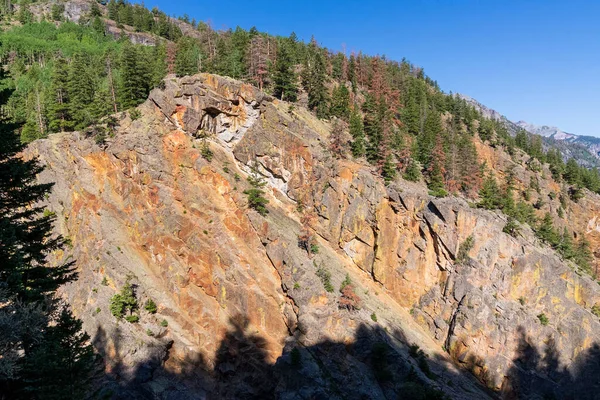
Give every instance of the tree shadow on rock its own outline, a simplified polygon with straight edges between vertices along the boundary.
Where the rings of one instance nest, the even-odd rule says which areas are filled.
[[[465,371],[448,367],[448,359],[430,357],[410,344],[401,330],[389,332],[377,324],[360,324],[352,337],[345,341],[324,340],[314,345],[304,346],[302,338],[289,337],[282,354],[274,363],[270,363],[266,339],[256,333],[245,316],[237,315],[230,319],[230,328],[224,336],[211,362],[198,355],[174,356],[171,342],[160,341],[162,348],[158,351],[148,351],[146,358],[132,365],[124,358],[119,358],[129,339],[118,329],[109,334],[100,328],[94,338],[94,345],[107,361],[107,371],[102,381],[102,388],[94,393],[94,398],[117,399],[299,399],[343,399],[352,400],[375,399],[435,400],[444,398],[477,399],[493,398]]]
[[[502,386],[501,394],[503,399],[539,399],[594,400],[600,399],[600,347],[597,343],[580,353],[570,366],[561,365],[555,339],[549,335],[539,347],[535,344],[537,342],[527,335],[523,327],[518,327],[519,338],[516,353],[513,359],[513,365],[507,374]],[[538,348],[542,347],[542,352]]]

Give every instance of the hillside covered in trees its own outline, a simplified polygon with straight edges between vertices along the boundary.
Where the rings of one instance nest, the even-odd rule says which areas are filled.
[[[55,214],[38,206],[52,186],[33,184],[42,169],[33,161],[21,165],[17,154],[30,143],[76,131],[103,150],[116,141],[125,127],[150,118],[144,105],[152,91],[168,91],[168,81],[205,73],[234,78],[279,101],[275,107],[284,107],[292,123],[277,114],[278,124],[289,127],[298,121],[298,109],[306,109],[314,119],[328,127],[327,155],[339,163],[350,162],[363,166],[393,189],[399,181],[423,187],[433,199],[459,198],[475,211],[494,210],[504,217],[502,231],[517,241],[533,235],[541,247],[549,248],[576,273],[597,281],[598,263],[583,224],[568,223],[583,208],[579,201],[600,192],[600,171],[582,167],[575,158],[564,160],[560,151],[544,142],[542,137],[520,130],[511,134],[502,121],[487,118],[463,98],[444,91],[424,70],[405,59],[398,61],[359,52],[348,54],[321,47],[316,37],[305,44],[293,33],[286,37],[267,35],[256,28],[219,30],[187,16],[173,18],[158,10],[120,0],[82,2],[74,15],[62,1],[48,3],[23,0],[1,4],[3,23],[0,35],[0,57],[2,64],[4,159],[2,201],[3,216],[0,249],[11,262],[0,271],[1,298],[6,300],[0,327],[5,332],[22,317],[44,334],[34,338],[20,331],[1,344],[3,353],[0,386],[16,398],[75,398],[81,394],[95,365],[88,337],[81,329],[81,324],[55,294],[60,286],[77,278],[69,267],[44,268],[44,256],[71,243],[50,235]],[[317,214],[316,195],[295,198],[302,228],[297,241],[310,259],[320,252],[314,225],[330,219]],[[129,276],[119,292],[111,298],[110,311],[116,319],[138,324],[142,314]],[[249,187],[242,191],[249,207],[265,218],[269,213],[266,183],[250,163]],[[359,310],[360,297],[348,275],[340,287],[340,307],[351,313]],[[200,155],[209,164],[214,156],[207,141],[210,126],[198,124],[196,132],[187,132],[202,140]],[[72,381],[55,383],[59,368],[47,367],[49,357],[61,357],[68,363]],[[470,235],[451,258],[453,263],[467,265],[474,238]],[[317,264],[313,264],[328,293],[334,292],[327,269]],[[148,296],[143,317],[151,320],[159,307]],[[378,240],[377,233],[359,234],[361,244]],[[46,397],[42,392],[53,388],[60,384],[61,395]],[[487,384],[486,379],[475,362],[471,371]],[[413,349],[412,358],[423,364],[425,357]],[[61,352],[59,343],[68,343],[71,351]],[[425,398],[443,398],[435,389]],[[17,194],[14,181],[28,190]],[[307,181],[314,186],[319,179],[316,173]],[[137,35],[147,35],[148,41],[140,44]],[[295,282],[289,286],[299,291],[301,283]],[[147,327],[147,336],[154,337],[156,333]],[[448,320],[449,333],[456,323]],[[229,174],[229,160],[222,169]],[[322,194],[332,185],[326,181]],[[378,322],[374,310],[370,320]],[[167,329],[167,318],[159,323]]]
[[[562,196],[576,201],[584,188],[600,193],[600,175],[597,170],[580,167],[574,158],[565,163],[557,149],[544,149],[542,137],[520,130],[513,138],[501,121],[486,118],[462,98],[445,93],[422,69],[404,60],[399,62],[361,53],[349,55],[320,47],[314,38],[308,43],[300,42],[293,33],[288,37],[274,37],[252,28],[248,31],[240,28],[217,32],[204,22],[191,21],[188,16],[172,19],[156,9],[148,10],[142,5],[112,0],[105,4],[92,2],[88,11],[75,22],[65,20],[60,2],[52,3],[50,13],[32,14],[35,3],[26,2],[3,12],[5,18],[18,21],[18,25],[4,30],[0,52],[3,63],[9,73],[2,86],[15,90],[4,108],[11,121],[20,126],[21,142],[26,143],[56,132],[87,129],[101,141],[112,129],[115,113],[127,110],[143,102],[152,88],[159,86],[166,74],[173,73],[179,76],[207,72],[244,80],[281,99],[305,105],[321,119],[337,119],[340,133],[348,129],[352,138],[350,142],[336,145],[336,151],[359,159],[364,157],[388,182],[398,175],[413,181],[424,179],[433,195],[460,194],[472,199],[494,195],[505,200],[483,200],[484,207],[501,209],[516,220],[537,226],[538,222],[525,193],[523,201],[515,194],[509,178],[492,185],[500,176],[491,177],[486,165],[479,163],[473,137],[504,150],[511,156],[522,150],[532,158],[527,164],[534,172],[547,163],[554,180],[564,186]],[[107,20],[115,21],[118,26],[138,32],[147,32],[159,37],[155,46],[133,45],[124,34],[117,38],[106,32]],[[564,214],[564,202],[558,214]]]

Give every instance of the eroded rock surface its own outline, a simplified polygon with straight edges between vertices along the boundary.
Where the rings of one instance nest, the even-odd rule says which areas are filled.
[[[472,208],[460,198],[434,199],[420,185],[399,181],[386,187],[369,166],[330,157],[327,150],[329,126],[300,108],[294,110],[248,85],[213,75],[203,74],[182,78],[167,77],[163,89],[155,89],[140,109],[143,117],[133,122],[124,115],[114,136],[102,147],[80,133],[58,134],[32,144],[27,152],[46,164],[43,180],[56,182],[48,207],[57,214],[57,230],[73,244],[55,258],[73,257],[79,270],[79,280],[63,290],[106,361],[106,371],[114,380],[114,397],[202,398],[302,398],[391,399],[416,388],[414,382],[440,389],[456,400],[494,397],[463,371],[469,370],[491,388],[509,397],[518,385],[517,361],[524,342],[538,347],[553,343],[557,365],[569,367],[600,341],[600,322],[589,310],[600,301],[600,287],[590,278],[579,275],[553,252],[542,247],[526,229],[518,239],[501,232],[506,220],[502,215]],[[140,310],[140,323],[117,322],[108,309],[109,300],[129,279],[135,284],[140,304],[150,297],[160,306],[157,315]],[[247,208],[244,192],[250,165],[255,165],[268,182],[269,214],[264,217]],[[299,205],[315,212],[310,224],[316,235],[318,254],[309,254],[297,245],[301,229]],[[348,273],[362,302],[359,311],[340,309],[338,288]],[[546,376],[534,371],[558,395],[567,375]],[[416,343],[429,357],[430,372],[425,371],[408,347]],[[456,261],[458,250],[470,235],[475,241],[467,259]],[[317,271],[329,271],[334,292],[327,292]],[[200,153],[205,145],[215,154],[210,163]],[[543,326],[537,316],[544,313],[550,322]]]

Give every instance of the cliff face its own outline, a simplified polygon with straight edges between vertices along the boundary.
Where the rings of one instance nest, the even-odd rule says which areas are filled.
[[[391,398],[427,387],[437,388],[458,399],[493,397],[463,371],[469,370],[488,386],[504,396],[527,396],[540,387],[557,395],[573,395],[571,381],[588,388],[598,384],[578,372],[600,341],[600,322],[589,310],[600,301],[600,287],[540,245],[527,229],[516,239],[502,232],[505,216],[471,207],[460,198],[434,199],[419,185],[398,180],[387,187],[368,165],[332,158],[327,149],[330,127],[301,108],[293,109],[250,86],[218,76],[204,74],[178,79],[169,76],[140,108],[142,117],[134,121],[123,115],[114,136],[101,146],[80,133],[58,134],[32,144],[27,151],[47,165],[42,180],[56,182],[48,207],[57,214],[57,229],[73,246],[52,257],[75,259],[80,279],[63,290],[106,363],[107,380],[114,396],[176,398]],[[140,310],[140,323],[119,322],[110,314],[109,300],[129,279],[135,286],[140,305],[150,298],[159,305],[156,315]],[[247,207],[246,178],[254,162],[266,182],[269,214],[263,217]],[[598,230],[595,216],[598,200],[589,196],[570,210],[574,227],[584,226],[594,243]],[[338,288],[348,274],[361,303],[359,310],[340,309]],[[318,252],[311,255],[297,245],[303,222],[314,231]],[[482,148],[479,154],[495,167],[508,163],[501,153]],[[474,240],[467,257],[458,257],[459,248],[470,236]],[[517,165],[518,182],[528,182],[529,172]],[[325,291],[323,270],[329,273],[334,292]],[[532,359],[523,355],[528,348],[547,355]],[[214,155],[210,162],[203,157],[207,145]],[[409,348],[412,343],[420,346],[424,354]],[[539,322],[541,313],[549,319],[545,326]]]

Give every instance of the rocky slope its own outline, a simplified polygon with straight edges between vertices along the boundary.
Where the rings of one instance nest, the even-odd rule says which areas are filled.
[[[69,239],[72,247],[53,255],[56,259],[72,258],[78,267],[80,279],[63,290],[106,363],[97,395],[118,398],[207,398],[356,399],[433,398],[435,388],[456,399],[525,398],[549,393],[560,398],[588,398],[598,381],[590,373],[599,361],[600,321],[590,310],[600,303],[600,286],[539,243],[526,227],[516,239],[502,232],[506,219],[502,214],[474,209],[463,198],[431,198],[423,185],[398,180],[386,186],[367,164],[333,158],[328,151],[329,126],[302,108],[294,108],[242,83],[212,75],[203,74],[179,79],[168,76],[163,89],[155,89],[140,109],[142,117],[134,121],[122,114],[115,135],[102,145],[81,133],[62,133],[33,143],[26,154],[39,157],[46,167],[42,180],[56,182],[48,207],[57,214],[57,231]],[[109,312],[109,300],[129,279],[135,286],[140,305],[151,297],[158,305],[157,315],[141,311],[139,323],[118,322]],[[572,230],[586,233],[595,247],[600,243],[599,198],[591,194],[567,210]],[[267,183],[268,215],[262,216],[247,207],[246,178],[254,162]],[[479,144],[479,155],[501,174],[511,165],[520,185],[528,185],[533,173],[498,150]],[[358,310],[340,309],[340,284],[348,274],[361,303]],[[297,245],[303,220],[315,235],[318,252],[311,255]],[[561,190],[542,176],[542,197]],[[467,257],[458,256],[459,248],[471,236],[474,240]],[[327,292],[323,271],[329,272],[333,291]],[[211,162],[202,156],[207,145],[214,154]],[[556,208],[558,200],[548,199],[544,209]],[[540,324],[540,314],[547,316],[548,324]],[[480,385],[467,371],[473,373],[489,390]]]

